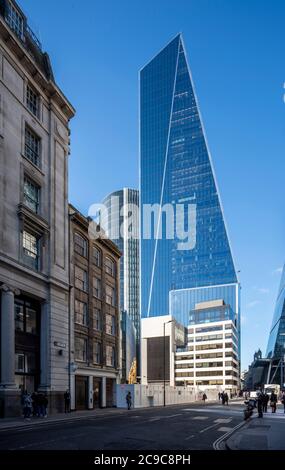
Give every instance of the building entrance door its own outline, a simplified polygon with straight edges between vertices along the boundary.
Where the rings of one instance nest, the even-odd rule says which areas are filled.
[[[86,376],[76,376],[76,380],[75,387],[76,391],[75,395],[76,401],[76,409],[79,410],[87,409],[88,405],[88,377]]]

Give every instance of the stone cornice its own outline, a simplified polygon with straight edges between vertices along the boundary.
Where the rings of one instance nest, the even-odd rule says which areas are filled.
[[[0,17],[0,36],[6,46],[17,58],[23,67],[44,92],[50,100],[54,102],[68,120],[72,118],[75,114],[75,109],[68,100],[56,84],[56,83],[46,77],[34,59],[24,47],[21,42],[17,37],[10,29],[3,19],[4,18]]]

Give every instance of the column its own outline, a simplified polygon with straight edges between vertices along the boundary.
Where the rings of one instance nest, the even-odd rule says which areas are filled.
[[[76,386],[75,381],[75,375],[73,371],[72,372],[70,378],[70,384],[71,390],[70,388],[71,400],[71,410],[75,410],[76,406],[75,399],[75,395],[76,389],[75,391]]]
[[[6,285],[2,285],[1,288],[2,293],[1,294],[1,387],[8,389],[16,389],[15,378],[15,331],[14,296],[14,291]]]
[[[101,407],[104,408],[106,407],[106,377],[102,377],[101,386]]]
[[[49,305],[47,302],[41,305],[41,319],[40,342],[40,385],[40,390],[44,391],[48,390],[50,386],[49,357],[50,340],[49,335]]]
[[[93,409],[93,376],[89,376],[88,379],[88,409]]]

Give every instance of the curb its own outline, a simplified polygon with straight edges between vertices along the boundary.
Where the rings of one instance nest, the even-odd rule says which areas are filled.
[[[230,431],[223,435],[214,442],[213,445],[214,450],[225,450],[221,447],[223,443],[224,443],[226,450],[235,450],[231,448],[227,443],[228,438],[232,436],[235,432],[241,429],[247,424],[248,424],[248,420],[244,421],[243,421],[236,426]]]

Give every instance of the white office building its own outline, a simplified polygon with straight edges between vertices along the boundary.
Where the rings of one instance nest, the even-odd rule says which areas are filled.
[[[175,361],[175,384],[193,387],[197,387],[202,390],[215,388],[220,391],[226,390],[230,393],[236,393],[240,387],[239,373],[240,368],[239,359],[239,337],[236,319],[231,315],[230,306],[225,304],[223,300],[216,300],[208,302],[202,302],[195,305],[194,316],[197,322],[189,325],[187,338],[187,347],[182,350],[176,352]],[[216,311],[215,317],[220,320],[207,322],[208,312]]]

